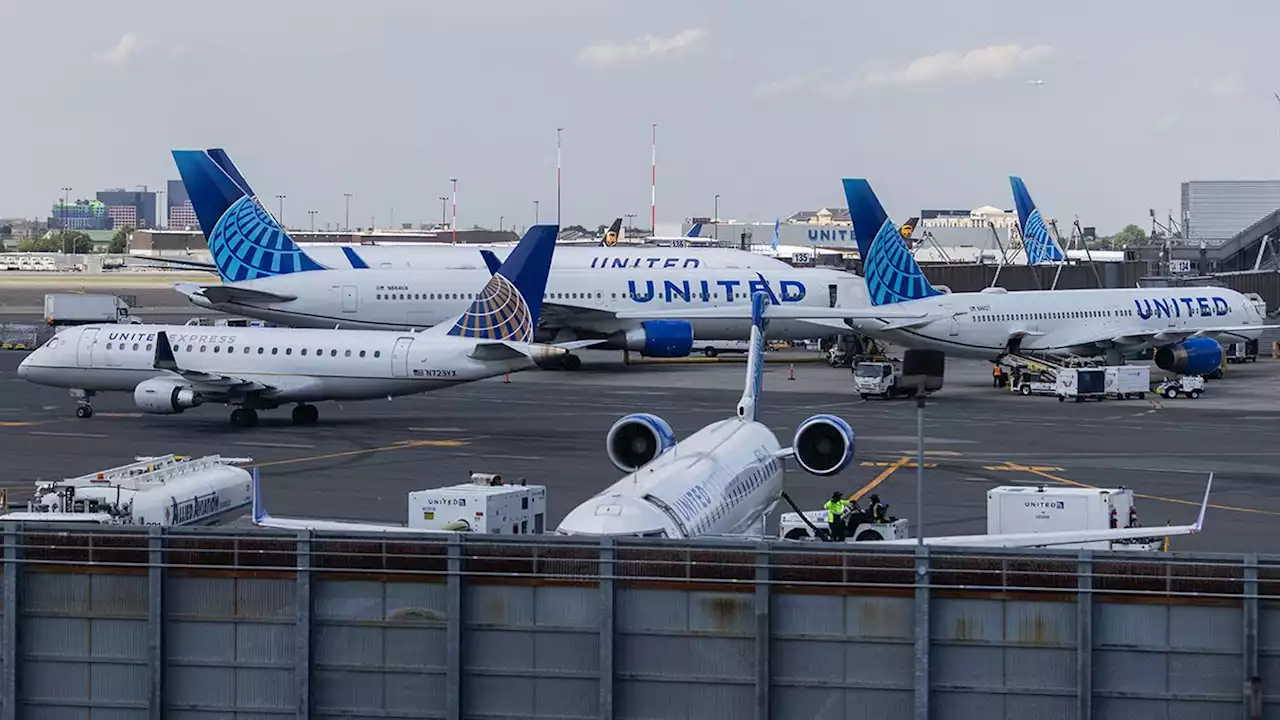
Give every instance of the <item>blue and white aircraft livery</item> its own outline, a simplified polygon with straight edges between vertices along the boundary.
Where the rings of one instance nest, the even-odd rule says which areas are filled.
[[[473,288],[481,286],[501,257],[498,251],[474,247],[393,248],[418,258],[434,258],[431,268],[381,265],[368,248],[301,248],[256,200],[247,183],[221,150],[173,152],[223,279],[223,285],[179,284],[178,289],[196,305],[294,327],[400,330],[429,327],[456,315],[471,301]],[[772,303],[788,307],[869,309],[864,282],[848,272],[819,269],[796,269],[780,261],[739,250],[654,248],[640,249],[562,247],[554,257],[577,251],[581,259],[554,267],[547,284],[537,339],[558,342],[596,340],[596,348],[629,350],[653,357],[682,357],[699,350],[698,341],[745,339],[750,334],[749,298],[757,289],[766,293]],[[798,340],[849,332],[840,319],[778,317],[771,331],[776,339]],[[667,311],[736,305],[743,309],[736,317],[671,320]],[[328,265],[316,254],[321,250],[345,253],[351,263]],[[565,355],[565,366],[577,367],[577,356]]]
[[[1065,260],[1065,255],[1049,232],[1040,212],[1030,195],[1022,179],[1016,176],[1009,176],[1028,264],[1057,263]]]
[[[765,519],[782,496],[785,458],[794,458],[805,471],[828,478],[842,471],[854,457],[855,433],[848,423],[834,415],[815,415],[802,422],[796,430],[792,447],[782,448],[772,430],[758,420],[766,323],[775,307],[763,291],[751,294],[751,344],[744,391],[735,417],[715,422],[677,443],[672,428],[660,417],[645,413],[628,415],[618,420],[607,433],[606,445],[610,461],[627,475],[569,513],[558,526],[557,534],[688,538],[697,536],[763,534]]]
[[[558,230],[557,226],[534,226],[493,276],[476,285],[464,312],[423,332],[352,331],[273,328],[207,328],[159,325],[86,325],[63,330],[19,364],[18,374],[32,383],[69,388],[82,399],[76,415],[85,419],[93,414],[88,399],[98,392],[132,392],[136,404],[144,413],[175,414],[207,402],[235,405],[230,420],[240,426],[257,425],[259,412],[295,402],[292,421],[305,425],[316,423],[319,413],[312,403],[329,400],[363,400],[415,394],[558,362],[566,348],[532,343]]]
[[[1261,309],[1239,292],[1219,287],[1127,288],[1008,292],[1002,288],[989,288],[981,292],[944,294],[930,284],[865,179],[843,180],[858,245],[864,262],[864,278],[873,306],[918,310],[928,319],[906,328],[895,322],[871,321],[851,322],[857,329],[909,348],[934,349],[958,356],[988,359],[1019,350],[1086,355],[1107,355],[1110,362],[1119,362],[1122,356],[1154,347],[1156,366],[1171,372],[1197,375],[1212,373],[1225,359],[1220,341],[1232,342],[1257,338],[1266,327]]]

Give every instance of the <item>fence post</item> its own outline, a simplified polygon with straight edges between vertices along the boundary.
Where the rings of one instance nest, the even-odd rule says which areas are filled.
[[[1258,556],[1255,552],[1244,555],[1244,579],[1242,604],[1243,634],[1243,717],[1247,720],[1259,720],[1262,716],[1262,682],[1259,669],[1259,649]]]
[[[615,590],[614,585],[616,553],[616,541],[613,537],[603,536],[598,549],[599,556],[598,569],[599,595],[598,637],[599,649],[598,669],[599,675],[599,703],[598,712],[599,720],[614,720],[614,686],[615,668],[614,664],[615,614]]]
[[[295,627],[295,669],[296,717],[300,720],[308,719],[310,712],[311,634],[311,617],[312,613],[311,592],[311,555],[312,543],[310,530],[301,530],[297,533],[296,556]]]
[[[3,627],[0,633],[0,662],[3,673],[3,681],[0,685],[0,720],[15,720],[18,701],[17,692],[18,595],[20,547],[23,537],[23,526],[17,522],[6,525],[4,533],[4,554],[2,612]]]
[[[1093,554],[1091,550],[1081,549],[1078,554],[1077,581],[1077,708],[1076,716],[1078,720],[1089,720],[1092,716],[1092,701],[1093,601]]]
[[[931,579],[930,575],[931,563],[929,546],[921,544],[916,546],[915,557],[914,641],[914,720],[930,720],[930,621]]]
[[[161,526],[151,526],[149,530],[148,545],[148,624],[147,628],[149,691],[149,710],[148,717],[154,720],[161,720],[165,715],[163,687],[165,661],[163,631],[164,622],[163,607],[164,572],[163,567],[164,560],[163,551],[164,537]]]
[[[755,720],[769,720],[771,716],[771,660],[770,656],[771,638],[771,609],[770,564],[769,543],[763,542],[758,544],[755,556],[755,645],[756,667],[755,690]]]
[[[448,720],[461,720],[462,624],[462,545],[461,536],[455,533],[450,535],[448,542],[446,593],[447,622],[446,639],[446,669],[445,714]]]

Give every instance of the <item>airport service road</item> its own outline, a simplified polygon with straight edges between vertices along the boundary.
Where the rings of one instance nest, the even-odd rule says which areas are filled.
[[[0,354],[0,478],[19,500],[34,479],[73,476],[130,461],[134,455],[170,453],[251,456],[261,466],[266,498],[274,513],[403,522],[408,490],[465,481],[468,471],[487,471],[548,485],[551,526],[571,508],[619,477],[604,454],[603,440],[612,421],[632,411],[657,412],[682,436],[733,412],[744,380],[741,362],[622,367],[607,354],[592,354],[579,372],[533,371],[412,398],[321,406],[320,427],[292,427],[286,411],[265,412],[257,429],[232,429],[225,408],[204,406],[178,416],[142,416],[125,395],[98,397],[93,420],[77,420],[66,391],[27,384],[13,373],[22,353]],[[1051,398],[1022,398],[991,389],[988,363],[952,361],[946,387],[926,409],[925,528],[929,535],[985,532],[985,491],[998,484],[1075,484],[1131,487],[1147,496],[1139,506],[1146,524],[1191,522],[1209,470],[1217,472],[1213,502],[1204,534],[1174,540],[1174,548],[1234,552],[1273,551],[1280,546],[1280,492],[1274,467],[1280,455],[1280,404],[1274,396],[1280,364],[1265,360],[1253,366],[1233,366],[1230,379],[1214,383],[1200,400],[1061,403]],[[877,491],[894,513],[915,520],[915,409],[913,401],[860,401],[851,391],[849,370],[797,363],[792,381],[787,363],[767,365],[762,416],[786,444],[799,421],[816,412],[836,413],[848,419],[860,435],[855,465],[834,479],[815,478],[797,470],[788,474],[788,490],[804,507],[818,507],[834,488],[849,494]]]

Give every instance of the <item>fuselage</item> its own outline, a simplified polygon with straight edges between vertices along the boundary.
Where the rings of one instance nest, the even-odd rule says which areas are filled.
[[[1221,287],[1179,287],[964,293],[948,294],[904,302],[887,307],[935,312],[947,317],[921,327],[876,332],[873,324],[866,324],[865,329],[894,343],[913,348],[941,350],[951,356],[989,358],[1004,351],[1010,337],[1022,334],[1022,349],[1090,354],[1098,351],[1098,343],[1134,336],[1133,347],[1163,344],[1157,338],[1144,344],[1135,338],[1155,331],[1182,332],[1204,328],[1257,325],[1258,329],[1233,333],[1243,339],[1257,339],[1265,321],[1258,307],[1241,293]]]
[[[282,328],[205,328],[177,325],[85,325],[62,331],[20,363],[19,375],[37,384],[94,391],[132,391],[142,382],[156,377],[181,378],[155,367],[157,332],[166,331],[178,368],[260,384],[276,390],[265,396],[275,403],[367,399],[419,393],[537,366],[535,360],[546,347],[513,343],[509,345],[527,348],[533,357],[481,361],[469,356],[477,342],[452,336],[366,331],[336,331]]]
[[[780,305],[792,307],[867,307],[866,285],[856,275],[838,270],[791,267],[779,262],[781,269],[751,269],[609,268],[594,270],[554,270],[549,277],[544,302],[566,307],[569,316],[546,311],[542,324],[607,335],[637,326],[640,321],[616,319],[613,312],[749,305],[751,292],[762,288]],[[228,313],[261,319],[290,327],[345,328],[396,330],[427,327],[456,316],[470,304],[473,292],[487,281],[489,271],[482,266],[440,270],[346,270],[302,272],[236,283],[232,286],[295,298],[284,302],[251,299],[214,303],[195,295],[192,302]],[[770,322],[770,338],[789,340],[809,339],[849,330],[839,321],[809,321],[781,319]],[[750,333],[750,318],[745,314],[741,319],[690,319],[695,341],[744,339]]]
[[[791,267],[781,260],[760,254],[729,248],[615,247],[558,245],[552,263],[552,271],[563,270],[671,269],[704,270],[740,269],[778,270]],[[479,250],[489,250],[503,261],[517,243],[494,245],[463,245],[414,243],[399,245],[367,245],[342,247],[329,244],[301,244],[302,250],[318,264],[334,270],[357,269],[362,265],[370,269],[410,269],[427,270],[472,266],[485,269]]]
[[[680,538],[720,534],[741,534],[763,526],[763,520],[779,499],[783,485],[784,461],[775,454],[781,449],[773,432],[761,423],[735,418],[710,423],[637,471],[630,473],[569,513],[556,531],[563,534],[660,536]]]

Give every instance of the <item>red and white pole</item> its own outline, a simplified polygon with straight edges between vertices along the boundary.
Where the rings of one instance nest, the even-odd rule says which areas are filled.
[[[651,147],[652,151],[651,170],[651,232],[656,234],[656,130],[657,124],[653,123],[651,127]]]

